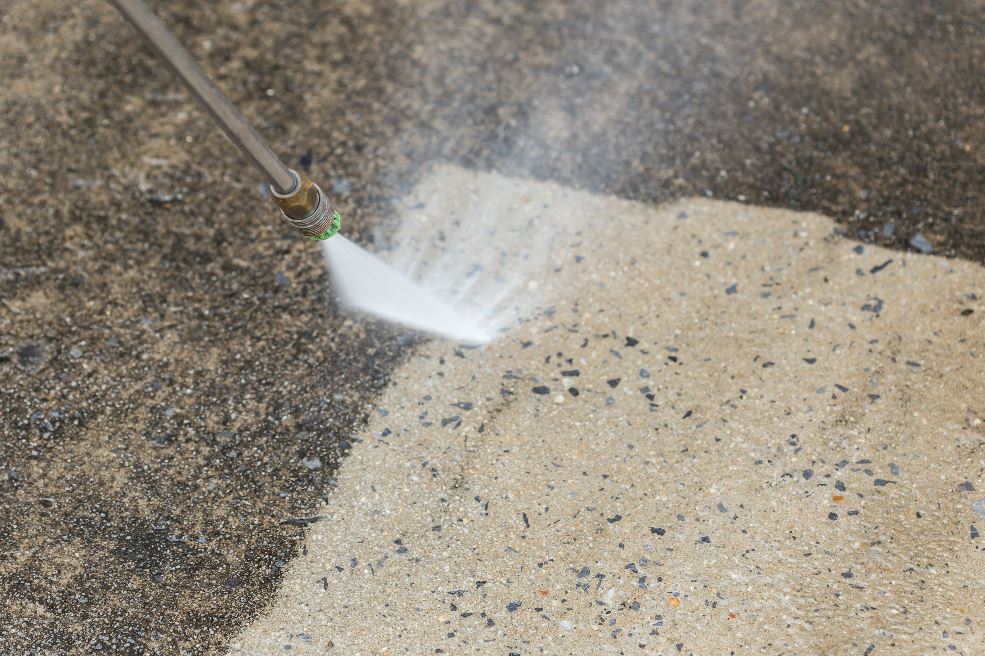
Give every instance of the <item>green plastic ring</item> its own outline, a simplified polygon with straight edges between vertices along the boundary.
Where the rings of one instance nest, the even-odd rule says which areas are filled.
[[[338,210],[333,210],[333,215],[332,222],[329,228],[317,235],[308,237],[307,240],[326,240],[335,235],[341,229],[341,216]]]

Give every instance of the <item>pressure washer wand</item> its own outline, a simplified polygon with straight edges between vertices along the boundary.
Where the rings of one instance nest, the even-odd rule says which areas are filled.
[[[318,240],[328,239],[338,231],[341,224],[341,217],[321,188],[304,175],[286,166],[267,145],[239,112],[205,74],[188,53],[142,0],[109,0],[144,38],[157,54],[172,70],[223,130],[227,136],[268,179],[272,197],[286,219],[306,238]]]

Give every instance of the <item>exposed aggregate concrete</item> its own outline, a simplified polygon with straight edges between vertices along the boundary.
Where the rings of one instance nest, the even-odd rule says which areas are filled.
[[[658,208],[539,183],[439,166],[407,201],[406,224],[427,223],[452,244],[469,236],[486,211],[503,219],[483,234],[491,248],[527,265],[480,274],[512,278],[537,291],[527,320],[484,349],[464,349],[442,341],[428,344],[399,369],[339,473],[339,481],[307,538],[305,554],[290,564],[273,608],[231,642],[231,653],[362,654],[478,653],[483,654],[685,653],[896,654],[977,653],[982,643],[985,593],[981,580],[985,518],[974,506],[984,486],[982,297],[985,274],[978,265],[854,244],[834,235],[835,224],[824,216],[690,199]],[[424,238],[406,249],[421,252],[423,273],[468,267],[468,256],[441,256],[444,244]]]

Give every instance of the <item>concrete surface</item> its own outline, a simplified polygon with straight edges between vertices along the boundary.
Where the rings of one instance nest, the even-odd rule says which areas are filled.
[[[658,207],[452,167],[438,167],[408,198],[404,224],[454,243],[480,237],[507,265],[478,275],[505,278],[537,299],[528,320],[488,347],[472,350],[437,341],[421,348],[395,373],[339,472],[339,481],[307,537],[304,554],[291,563],[272,608],[231,642],[231,653],[262,654],[605,654],[882,654],[981,653],[985,617],[984,540],[982,297],[985,272],[977,265],[859,245],[836,236],[836,223],[820,215],[693,199]],[[473,260],[427,239],[401,247],[422,274],[462,279]],[[486,228],[485,215],[502,217]]]
[[[309,520],[332,493],[336,469],[394,368],[412,354],[419,337],[340,314],[317,248],[295,239],[257,189],[259,180],[103,0],[4,0],[0,8],[0,413],[0,653],[213,654],[270,604],[285,565],[300,552]],[[434,160],[555,182],[652,204],[696,196],[822,212],[837,221],[840,233],[861,241],[985,262],[983,136],[984,86],[977,83],[985,51],[985,6],[971,0],[883,3],[744,2],[722,3],[390,0],[319,2],[308,0],[152,0],[151,5],[284,158],[330,188],[346,217],[346,234],[371,248],[401,243],[394,202],[406,196]]]

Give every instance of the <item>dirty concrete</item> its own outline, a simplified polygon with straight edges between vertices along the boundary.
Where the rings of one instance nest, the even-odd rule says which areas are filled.
[[[493,199],[504,224],[485,238],[515,255],[528,252],[521,279],[538,290],[527,320],[489,347],[468,350],[438,341],[420,349],[396,373],[339,474],[339,482],[306,539],[306,553],[291,563],[273,608],[230,643],[233,654],[589,653],[892,654],[977,653],[982,643],[985,596],[977,575],[985,564],[985,518],[973,507],[983,491],[981,297],[985,290],[985,272],[977,265],[859,245],[836,236],[836,223],[821,215],[689,199],[658,208],[557,186],[441,167],[414,190],[405,224],[423,220],[452,239],[473,228],[457,219],[482,214]],[[528,253],[542,226],[563,224],[569,227]]]
[[[0,533],[0,643],[6,650],[216,653],[235,630],[268,606],[284,566],[299,552],[308,521],[332,490],[335,467],[414,337],[373,323],[350,321],[338,313],[317,250],[295,239],[260,196],[256,177],[105,3],[8,0],[0,8],[0,58],[5,83],[0,94]],[[983,7],[973,2],[854,4],[833,10],[809,3],[535,3],[225,1],[206,4],[177,0],[150,3],[282,155],[333,190],[354,239],[388,243],[398,215],[391,203],[407,194],[434,159],[546,180],[653,204],[694,195],[825,212],[851,238],[982,261],[982,86],[973,84],[983,53]]]

